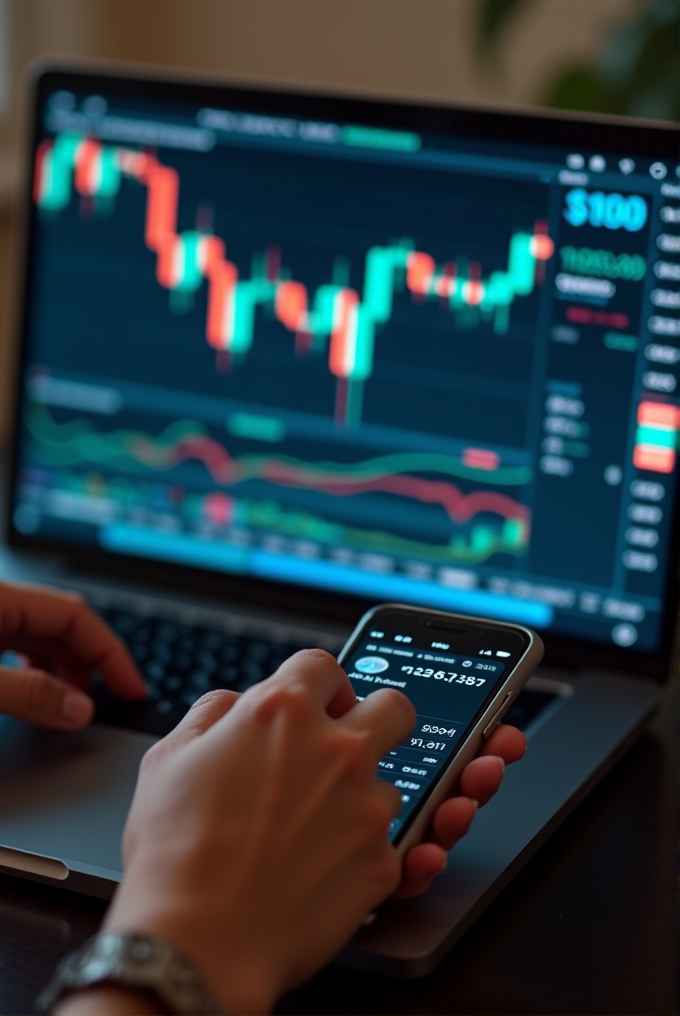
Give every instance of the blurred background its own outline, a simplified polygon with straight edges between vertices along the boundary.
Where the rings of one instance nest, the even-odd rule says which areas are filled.
[[[16,206],[21,189],[20,144],[22,122],[21,77],[27,62],[41,53],[128,60],[277,83],[386,96],[422,97],[453,103],[558,107],[672,120],[680,119],[680,0],[0,0],[0,446],[6,436],[11,323],[16,261]]]

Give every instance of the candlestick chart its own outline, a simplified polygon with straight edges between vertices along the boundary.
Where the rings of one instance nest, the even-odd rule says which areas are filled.
[[[480,263],[460,256],[438,263],[430,253],[419,249],[411,238],[372,246],[365,252],[362,289],[333,280],[319,285],[314,291],[284,266],[284,253],[273,243],[252,259],[249,277],[227,255],[228,241],[207,229],[178,229],[179,172],[150,152],[112,145],[75,134],[62,134],[42,142],[35,155],[34,200],[43,214],[57,217],[71,202],[74,192],[97,208],[114,209],[124,180],[131,180],[147,189],[143,241],[155,257],[155,281],[171,295],[171,307],[191,298],[204,284],[208,287],[204,339],[216,354],[221,369],[235,369],[245,361],[256,339],[258,308],[274,317],[292,337],[298,356],[326,356],[329,373],[336,378],[334,417],[338,427],[357,426],[361,422],[364,385],[373,375],[377,332],[390,326],[395,300],[403,291],[417,304],[433,303],[469,326],[487,322],[498,336],[507,333],[513,302],[528,297],[542,281],[545,265],[555,250],[545,220],[538,218],[530,229],[516,229],[509,237],[505,267],[487,271]]]

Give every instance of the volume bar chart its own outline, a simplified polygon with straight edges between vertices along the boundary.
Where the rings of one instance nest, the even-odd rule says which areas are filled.
[[[35,161],[34,199],[40,211],[53,217],[68,207],[75,191],[95,209],[113,210],[124,179],[131,179],[147,189],[143,243],[154,253],[156,282],[176,300],[189,299],[205,282],[207,286],[205,341],[216,351],[221,369],[235,367],[245,359],[255,340],[258,308],[268,311],[293,336],[297,355],[326,355],[328,370],[336,379],[335,420],[338,426],[357,426],[362,420],[363,384],[373,375],[376,332],[393,318],[395,296],[405,290],[416,305],[433,303],[471,326],[486,321],[499,336],[508,330],[513,301],[528,297],[543,280],[545,263],[553,256],[554,245],[544,220],[536,219],[532,231],[518,230],[510,235],[505,268],[485,272],[479,262],[461,257],[438,263],[431,254],[417,249],[414,241],[405,237],[397,242],[369,247],[364,257],[362,291],[332,280],[312,290],[283,266],[279,249],[272,245],[254,257],[247,279],[228,257],[225,240],[205,229],[178,230],[180,174],[149,152],[105,145],[94,139],[74,134],[61,134],[40,144]]]

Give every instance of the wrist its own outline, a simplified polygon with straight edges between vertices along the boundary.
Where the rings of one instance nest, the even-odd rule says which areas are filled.
[[[122,933],[129,932],[159,937],[186,955],[192,962],[224,1012],[253,1015],[270,1013],[280,992],[272,986],[271,970],[238,939],[238,931],[229,927],[229,907],[224,907],[218,924],[202,918],[205,910],[195,898],[188,898],[186,906],[182,906],[181,895],[167,891],[156,905],[150,905],[142,892],[132,893],[130,899],[117,897],[105,920],[103,931]]]
[[[36,1006],[41,1013],[57,1009],[72,1015],[88,1012],[88,1005],[96,1006],[95,1012],[109,1013],[109,1006],[115,1014],[135,1013],[174,1013],[178,1016],[214,1016],[222,1011],[220,1004],[208,989],[203,979],[188,955],[160,936],[130,931],[103,931],[93,937],[61,961],[51,981],[42,991],[36,1000]]]

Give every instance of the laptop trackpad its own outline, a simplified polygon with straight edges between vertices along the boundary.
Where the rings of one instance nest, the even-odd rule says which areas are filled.
[[[155,740],[151,736],[99,726],[76,733],[60,733],[42,730],[3,716],[0,720],[0,770],[2,781],[0,800],[0,845],[62,860],[72,869],[94,873],[93,868],[106,870],[109,878],[118,878],[121,871],[120,844],[121,834],[134,790],[139,764],[144,753]]]

